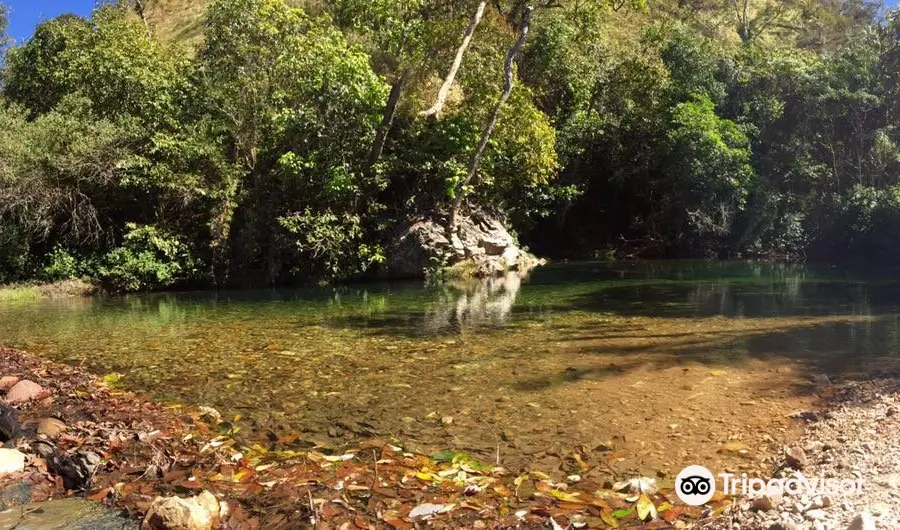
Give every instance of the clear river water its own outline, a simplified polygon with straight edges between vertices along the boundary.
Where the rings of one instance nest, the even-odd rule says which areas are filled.
[[[601,460],[611,473],[670,474],[691,463],[712,468],[754,472],[768,467],[767,458],[798,431],[792,412],[814,408],[824,392],[822,375],[839,382],[895,369],[900,355],[900,283],[890,278],[846,273],[836,268],[760,263],[698,262],[556,264],[534,270],[525,278],[512,273],[502,278],[428,287],[419,282],[362,284],[330,288],[174,293],[0,304],[0,343],[86,368],[99,375],[118,373],[120,385],[157,399],[214,407],[242,426],[242,437],[261,440],[296,433],[301,443],[350,444],[364,437],[378,437],[427,453],[446,449],[466,451],[483,460],[516,469],[530,468],[565,474],[579,457]]]

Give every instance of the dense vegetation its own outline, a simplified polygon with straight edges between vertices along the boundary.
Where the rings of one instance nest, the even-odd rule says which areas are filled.
[[[377,270],[398,227],[416,216],[473,204],[501,215],[532,249],[551,256],[721,257],[755,255],[819,259],[900,257],[900,18],[865,0],[495,0],[212,0],[205,11],[187,10],[196,20],[169,21],[159,14],[173,7],[149,1],[114,2],[97,9],[90,20],[67,15],[42,23],[28,42],[0,49],[5,56],[0,94],[0,282],[90,277],[122,291],[181,285],[244,285],[345,278]]]

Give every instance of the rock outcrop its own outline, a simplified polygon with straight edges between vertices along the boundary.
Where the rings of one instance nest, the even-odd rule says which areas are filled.
[[[392,277],[405,277],[412,278],[424,276],[426,271],[442,267],[448,267],[458,271],[464,276],[489,277],[512,270],[528,269],[540,264],[540,260],[520,249],[515,239],[499,219],[479,211],[472,211],[468,215],[460,216],[456,230],[452,235],[448,233],[446,216],[439,215],[429,218],[420,218],[400,231],[390,249],[387,274]]]

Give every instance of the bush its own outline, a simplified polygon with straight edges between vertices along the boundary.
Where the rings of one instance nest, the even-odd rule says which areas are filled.
[[[172,286],[179,282],[187,280],[195,275],[197,265],[188,247],[176,236],[154,226],[140,225],[130,223],[126,225],[129,231],[125,237],[124,244],[106,254],[97,269],[97,276],[107,289],[118,292],[128,292],[159,289]]]
[[[41,272],[41,276],[43,280],[50,282],[79,278],[84,270],[80,261],[65,249],[61,247],[56,247],[48,256],[47,263],[43,268]]]
[[[289,233],[299,261],[294,268],[303,272],[305,268],[316,271],[313,275],[327,279],[341,279],[367,270],[372,264],[382,262],[384,258],[380,246],[365,243],[360,217],[356,215],[337,215],[329,210],[322,213],[316,213],[308,210],[279,218],[279,223]]]

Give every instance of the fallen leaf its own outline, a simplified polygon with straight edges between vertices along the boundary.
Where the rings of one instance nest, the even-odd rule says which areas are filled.
[[[413,508],[408,515],[409,518],[429,517],[445,511],[449,511],[451,505],[441,504],[423,503]]]
[[[638,499],[636,503],[636,507],[639,519],[643,521],[656,518],[656,510],[655,506],[648,496],[643,493]]]

